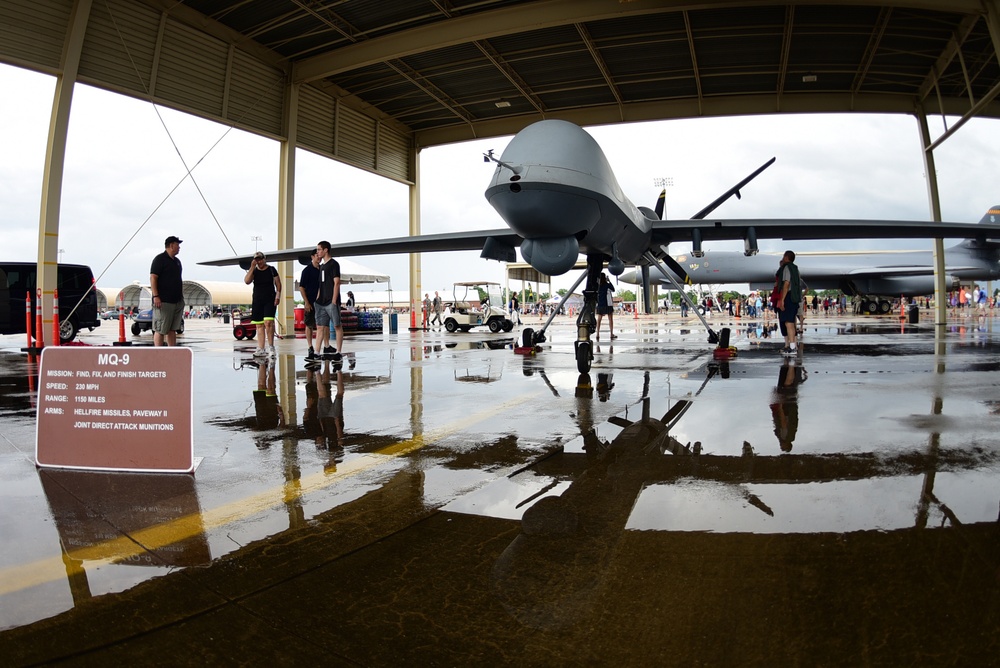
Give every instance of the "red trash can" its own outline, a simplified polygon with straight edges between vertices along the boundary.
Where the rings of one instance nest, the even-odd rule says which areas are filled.
[[[294,309],[294,331],[304,331],[305,329],[304,315],[305,311],[304,306],[296,306]]]

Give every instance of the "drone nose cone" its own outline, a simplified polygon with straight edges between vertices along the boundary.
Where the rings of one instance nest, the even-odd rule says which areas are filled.
[[[527,179],[513,184],[499,184],[488,189],[486,195],[488,201],[514,231],[525,238],[546,238],[570,236],[582,231],[589,231],[601,217],[600,207],[597,201],[586,192],[549,182]]]

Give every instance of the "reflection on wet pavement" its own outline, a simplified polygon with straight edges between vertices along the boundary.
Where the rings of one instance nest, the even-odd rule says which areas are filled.
[[[189,340],[196,357],[196,455],[204,458],[195,475],[152,475],[35,469],[32,461],[37,367],[12,350],[0,350],[0,410],[7,428],[0,438],[0,487],[9,511],[0,520],[0,652],[17,665],[83,655],[92,660],[153,660],[183,636],[190,646],[187,662],[310,659],[377,665],[396,663],[583,663],[820,664],[991,663],[1000,639],[1000,516],[998,403],[990,391],[1000,356],[990,323],[956,326],[937,344],[933,330],[873,319],[807,325],[803,355],[782,359],[766,327],[734,326],[735,360],[713,361],[702,333],[671,320],[637,321],[612,345],[598,344],[592,374],[576,374],[569,323],[557,328],[549,346],[537,355],[514,355],[513,338],[424,332],[350,339],[345,362],[304,366],[302,342],[282,341],[276,359],[258,361],[211,323],[193,323]]]

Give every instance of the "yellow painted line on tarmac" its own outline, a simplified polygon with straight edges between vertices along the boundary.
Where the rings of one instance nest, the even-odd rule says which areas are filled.
[[[85,571],[84,562],[91,568],[107,564],[126,563],[148,553],[202,534],[209,530],[248,518],[258,513],[280,506],[384,464],[387,460],[405,455],[442,440],[476,423],[535,398],[534,394],[516,398],[430,431],[370,453],[365,453],[337,466],[334,472],[321,471],[267,490],[200,512],[179,517],[173,520],[85,547],[73,549],[59,555],[0,570],[0,596],[69,577],[74,574]]]

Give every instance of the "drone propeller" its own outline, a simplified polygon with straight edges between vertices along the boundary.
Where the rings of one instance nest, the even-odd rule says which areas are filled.
[[[666,192],[664,188],[659,195],[655,206],[654,210],[658,219],[662,220],[665,208],[665,196]]]
[[[681,265],[672,257],[668,254],[664,254],[663,261],[672,272],[680,278],[681,282],[687,285],[693,285],[693,282],[690,277]]]

